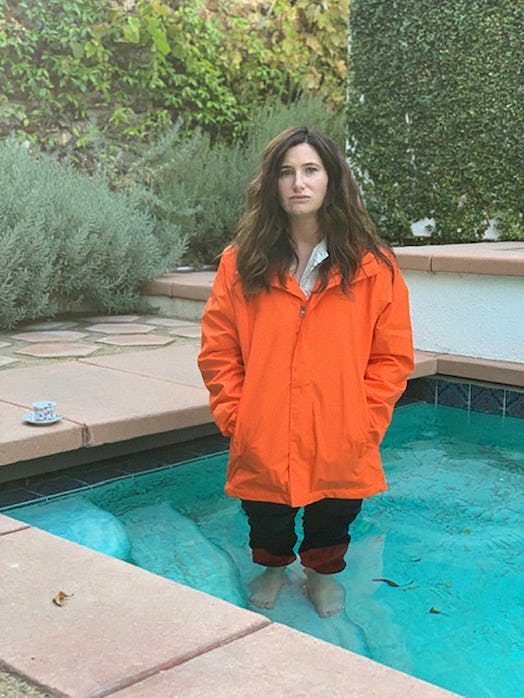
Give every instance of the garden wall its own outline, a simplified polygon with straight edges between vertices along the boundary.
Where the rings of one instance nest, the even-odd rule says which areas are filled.
[[[524,324],[523,320],[524,294],[524,243],[482,243],[471,245],[453,245],[397,248],[397,256],[409,289],[415,346],[419,350],[514,362],[524,362]]]

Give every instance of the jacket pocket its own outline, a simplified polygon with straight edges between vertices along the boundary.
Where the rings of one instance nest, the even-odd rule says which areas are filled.
[[[374,421],[372,416],[372,412],[371,408],[367,402],[366,403],[367,435],[366,445],[377,446],[381,443],[381,436],[374,426]]]
[[[244,439],[241,438],[243,429],[242,428],[243,420],[242,409],[243,399],[242,394],[237,407],[234,426],[230,441],[230,453],[232,458],[234,457],[239,458],[245,449],[246,448],[241,446]]]

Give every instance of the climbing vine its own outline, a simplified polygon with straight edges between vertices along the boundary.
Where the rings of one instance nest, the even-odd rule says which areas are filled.
[[[0,0],[0,127],[4,134],[13,131],[32,136],[48,148],[84,149],[101,139],[120,142],[149,139],[163,134],[177,121],[190,133],[197,126],[208,131],[212,137],[242,138],[253,107],[272,97],[289,103],[302,93],[320,93],[329,105],[342,104],[345,96],[347,0],[248,2],[237,0],[189,0],[185,2],[159,0]]]
[[[464,242],[481,238],[490,221],[495,221],[500,235],[507,238],[524,237],[522,163],[524,158],[522,134],[524,130],[522,58],[522,28],[524,21],[524,6],[512,0],[407,0],[383,3],[379,0],[352,0],[350,16],[352,66],[348,123],[351,159],[358,173],[368,204],[384,235],[394,242],[411,241],[410,224],[421,219],[434,220],[430,242]]]

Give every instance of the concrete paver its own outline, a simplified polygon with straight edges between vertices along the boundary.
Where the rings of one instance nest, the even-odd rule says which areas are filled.
[[[31,426],[23,422],[23,416],[31,411],[31,404],[47,395],[47,388],[42,387],[42,392],[35,386],[30,386],[25,400],[14,400],[15,405],[0,401],[0,423],[2,427],[0,435],[0,466],[7,464],[67,451],[75,450],[83,446],[82,426],[63,419],[53,425],[39,426]],[[3,400],[8,399],[2,391],[1,380],[4,374],[0,374],[0,392]]]
[[[497,383],[504,385],[521,387],[524,388],[524,364],[518,363],[498,361],[484,359],[480,361],[474,358],[465,356],[440,354],[437,361],[438,372],[444,375],[455,376],[460,378]]]
[[[17,354],[34,357],[56,358],[61,357],[76,357],[87,356],[98,350],[98,347],[87,344],[77,343],[64,343],[58,342],[52,342],[40,344],[35,344],[22,348],[13,350]]]
[[[261,615],[237,607],[161,577],[33,528],[2,536],[0,555],[0,585],[4,593],[9,590],[0,607],[0,655],[6,667],[61,695],[83,698],[109,692],[140,678],[185,661],[194,656],[262,628],[270,622]],[[59,608],[52,600],[60,590],[70,595]]]
[[[258,698],[262,696],[291,696],[295,698],[312,698],[360,696],[371,698],[451,698],[454,694],[377,663],[281,625],[274,623],[269,626],[182,664],[115,693],[115,698],[157,698],[161,696],[183,696],[189,698],[208,696],[215,698]]]
[[[169,338],[155,335],[139,334],[125,334],[121,335],[111,336],[97,339],[97,343],[101,343],[116,346],[157,346],[169,344],[173,340]]]
[[[416,378],[434,375],[437,371],[437,364],[438,356],[435,354],[430,354],[425,352],[415,351],[415,368],[412,375],[412,378]]]
[[[34,331],[24,332],[12,335],[11,336],[12,339],[38,343],[43,342],[58,342],[77,341],[86,337],[86,334],[81,332],[69,330],[53,330],[45,331]]]
[[[91,357],[81,361],[91,365],[105,367],[168,381],[185,384],[196,387],[204,388],[203,383],[197,364],[197,358],[200,348],[194,344],[180,344],[149,352],[135,352],[110,356],[101,356]],[[204,398],[207,404],[207,393]]]
[[[29,528],[28,524],[0,514],[0,535],[3,535],[24,529]]]
[[[153,327],[147,324],[137,323],[129,323],[119,322],[115,323],[108,322],[104,323],[99,323],[88,325],[86,329],[92,332],[97,332],[111,334],[132,334],[147,333],[152,331]]]
[[[453,244],[429,246],[408,246],[395,249],[400,268],[411,270],[456,273],[467,273],[514,276],[522,276],[524,272],[524,242],[514,241],[505,242],[480,242],[473,244]]]
[[[18,359],[10,357],[8,357],[0,356],[0,366],[6,366],[13,363],[17,361]]]
[[[210,272],[171,273],[159,278],[146,283],[141,291],[146,295],[164,295],[169,297],[190,298],[188,299],[207,300],[215,277],[215,272]]]
[[[98,445],[210,422],[211,418],[207,404],[207,394],[204,388],[164,381],[135,374],[131,379],[128,373],[79,362],[69,362],[60,364],[52,364],[43,372],[39,366],[5,371],[0,374],[0,392],[2,399],[20,405],[28,406],[43,396],[57,403],[57,409],[63,418],[84,426],[84,445]],[[10,422],[18,424],[18,415]]]

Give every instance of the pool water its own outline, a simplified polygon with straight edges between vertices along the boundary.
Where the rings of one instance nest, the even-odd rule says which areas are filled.
[[[333,618],[319,619],[303,593],[304,574],[298,561],[289,567],[289,579],[273,611],[260,611],[272,619],[471,698],[522,696],[523,657],[522,602],[524,598],[523,525],[524,421],[421,403],[398,408],[381,450],[390,491],[366,501],[361,515],[353,525],[347,569],[338,576],[346,591],[346,612]],[[238,502],[223,495],[227,454],[218,454],[149,473],[8,511],[9,515],[125,560],[244,607],[249,581],[262,570],[250,561],[247,524]]]

